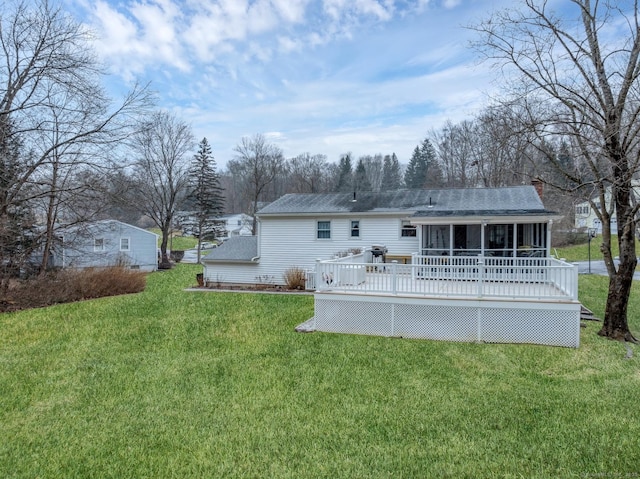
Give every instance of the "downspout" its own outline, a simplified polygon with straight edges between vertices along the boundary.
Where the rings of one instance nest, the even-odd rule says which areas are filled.
[[[256,229],[256,237],[257,247],[257,256],[251,258],[251,262],[256,262],[260,259],[261,255],[261,222],[258,216],[257,215],[255,219]]]

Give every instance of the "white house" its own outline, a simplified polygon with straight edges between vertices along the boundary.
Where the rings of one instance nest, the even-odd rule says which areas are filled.
[[[290,266],[312,269],[317,259],[325,259],[357,249],[370,251],[373,245],[384,245],[387,250],[385,259],[410,263],[413,252],[428,255],[463,255],[520,256],[525,255],[548,256],[550,243],[548,226],[556,216],[545,209],[535,189],[530,186],[504,188],[405,190],[375,193],[361,193],[354,199],[352,194],[288,194],[258,211],[258,235],[236,241],[231,238],[203,259],[205,277],[210,281],[247,284],[268,282],[283,284],[283,274]]]
[[[602,234],[602,224],[596,213],[589,202],[585,201],[580,203],[575,206],[574,217],[574,227],[577,229],[583,229],[587,228],[596,230],[597,234]],[[640,202],[640,181],[634,179],[632,182],[634,196],[636,202]],[[615,214],[615,210],[613,210],[611,217],[611,229],[615,234],[617,231],[617,218]],[[610,207],[611,197],[611,187],[608,187],[605,191],[605,201],[608,209]],[[596,208],[601,209],[600,200],[594,199],[594,201]]]
[[[219,220],[224,222],[224,228],[226,233],[223,239],[227,239],[231,237],[240,236],[248,236],[252,235],[252,230],[253,218],[247,214],[241,213],[233,214],[224,215],[218,218]]]
[[[124,265],[130,268],[148,271],[153,271],[157,269],[157,241],[158,237],[155,233],[115,220],[104,220],[70,228],[62,232],[61,237],[62,244],[53,253],[53,266],[68,268],[103,267],[117,265]]]
[[[550,227],[557,215],[545,209],[538,192],[532,185],[502,188],[409,190],[353,194],[288,194],[258,211],[258,236],[231,238],[203,259],[205,281],[209,283],[265,283],[284,284],[284,272],[292,267],[308,270],[307,288],[315,290],[315,312],[312,328],[321,331],[472,341],[505,342],[528,342],[576,347],[578,343],[580,306],[577,300],[577,268],[550,258]]]

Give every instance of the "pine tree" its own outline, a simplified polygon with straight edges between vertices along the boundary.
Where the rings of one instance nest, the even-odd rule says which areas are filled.
[[[416,146],[414,150],[406,171],[405,174],[404,179],[406,187],[412,189],[418,189],[423,188],[425,179],[426,171],[427,168],[419,146]]]
[[[338,168],[338,179],[336,189],[339,192],[348,192],[352,191],[353,187],[353,173],[352,168],[351,157],[350,152],[346,154],[341,156]]]
[[[371,183],[368,178],[364,160],[360,158],[357,163],[355,172],[354,181],[354,189],[361,192],[372,191],[372,187]]]
[[[425,139],[422,144],[420,149],[420,153],[422,157],[425,168],[423,184],[423,187],[438,187],[443,185],[443,174],[435,149],[429,139]]]
[[[413,153],[405,174],[405,183],[407,188],[418,189],[428,187],[433,187],[442,186],[443,182],[443,177],[442,170],[438,161],[435,149],[429,140],[425,139],[420,146],[416,146]]]
[[[203,138],[198,147],[198,151],[194,157],[189,173],[189,192],[187,196],[187,201],[191,208],[196,221],[195,225],[195,234],[198,238],[198,263],[200,260],[200,247],[203,239],[214,239],[223,234],[221,223],[218,219],[224,210],[224,199],[219,176],[216,169],[216,163],[207,139]]]
[[[383,180],[385,188],[391,190],[395,190],[401,188],[403,185],[403,180],[398,160],[396,154],[394,153],[391,155],[385,155],[383,165]]]

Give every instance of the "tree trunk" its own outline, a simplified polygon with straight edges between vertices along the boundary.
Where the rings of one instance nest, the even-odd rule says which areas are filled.
[[[628,207],[618,206],[618,239],[620,254],[620,262],[616,272],[610,275],[608,294],[603,325],[598,334],[616,340],[636,342],[636,340],[629,330],[627,313],[628,301],[632,286],[637,260],[635,248],[635,222],[633,216],[633,211]],[[626,196],[626,190],[621,195]],[[628,206],[628,199],[625,198]]]
[[[617,340],[636,342],[636,340],[629,330],[627,318],[627,311],[628,299],[632,284],[632,275],[619,272],[609,278],[609,289],[603,325],[598,334],[602,336]]]
[[[171,223],[166,223],[163,227],[161,231],[162,235],[160,248],[161,256],[161,263],[165,264],[170,262],[169,255],[168,257],[167,251],[168,241],[170,233],[170,229],[169,224]]]

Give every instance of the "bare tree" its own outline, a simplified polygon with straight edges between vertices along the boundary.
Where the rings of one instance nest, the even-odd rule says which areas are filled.
[[[133,166],[137,186],[130,199],[132,205],[136,205],[141,212],[149,217],[161,231],[161,240],[160,251],[162,264],[169,264],[167,248],[177,204],[186,192],[189,162],[188,157],[194,146],[194,140],[190,126],[180,120],[174,115],[164,111],[157,111],[140,128],[137,134],[132,137],[130,147],[135,158]]]
[[[289,169],[291,180],[291,191],[297,193],[316,193],[321,192],[326,185],[327,181],[327,160],[325,155],[312,155],[309,153],[305,153],[288,160]]]
[[[546,0],[526,0],[522,8],[502,11],[494,14],[489,20],[474,27],[483,36],[477,45],[499,65],[515,72],[519,81],[512,84],[514,94],[504,104],[515,108],[529,131],[536,134],[540,141],[561,137],[570,144],[579,167],[571,170],[557,162],[555,166],[571,181],[564,188],[593,192],[599,201],[591,201],[603,225],[602,251],[609,274],[609,285],[604,322],[599,334],[614,339],[636,341],[628,327],[627,306],[637,260],[635,246],[636,214],[637,207],[632,200],[632,179],[637,172],[640,160],[640,88],[640,20],[637,2],[570,0],[565,16],[575,14],[567,20],[556,15]],[[617,217],[617,238],[620,254],[619,265],[615,264],[611,249],[611,214],[613,210]],[[615,25],[616,37],[606,38],[609,25]],[[606,192],[611,189],[611,210],[606,207]]]
[[[120,104],[113,105],[99,84],[103,73],[92,54],[90,33],[79,23],[60,9],[52,7],[47,0],[4,2],[0,18],[0,134],[4,152],[12,143],[21,145],[18,155],[6,157],[15,163],[10,181],[3,186],[0,196],[0,216],[12,215],[12,211],[33,211],[40,206],[46,218],[44,234],[36,243],[44,238],[44,266],[50,248],[63,195],[76,198],[80,190],[70,180],[82,165],[97,165],[107,158],[106,150],[113,154],[114,148],[131,130],[133,116],[148,105],[150,98],[147,89],[135,87]]]
[[[252,137],[243,137],[240,144],[234,148],[236,155],[234,159],[230,161],[228,166],[233,175],[241,179],[246,187],[246,196],[250,201],[250,213],[254,218],[252,232],[256,235],[256,227],[255,214],[258,209],[258,202],[266,199],[263,195],[268,186],[274,182],[282,171],[285,162],[281,149],[273,144],[268,143],[262,134],[257,134]]]

